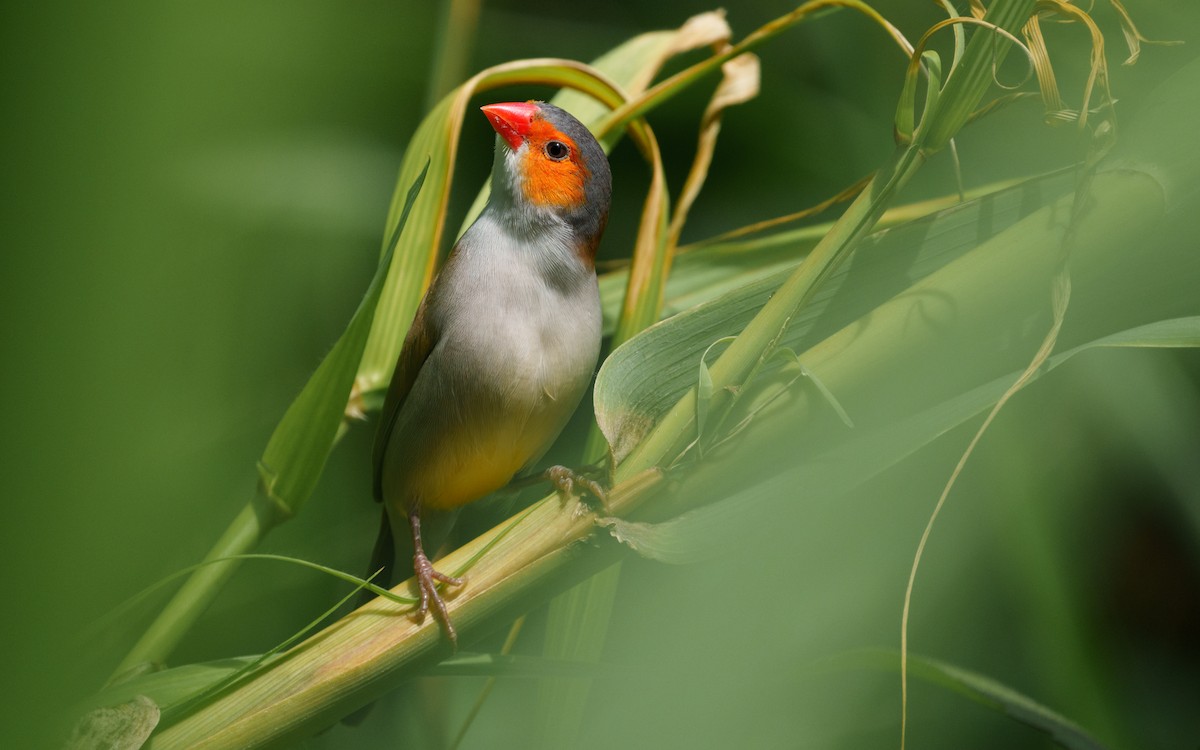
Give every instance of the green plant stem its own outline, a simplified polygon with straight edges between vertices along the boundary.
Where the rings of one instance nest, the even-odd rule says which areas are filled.
[[[410,615],[412,609],[378,598],[284,654],[258,674],[172,726],[161,727],[146,748],[244,748],[286,744],[306,737],[397,686],[416,665],[448,656],[449,649],[437,622],[428,616],[418,624]],[[444,558],[444,568],[454,571],[491,543],[496,545],[471,568],[470,584],[449,600],[459,633],[478,633],[486,623],[503,622],[504,615],[529,605],[528,596],[536,584],[585,556],[594,565],[608,563],[618,551],[614,545],[582,549],[574,544],[592,535],[594,516],[576,503],[566,506],[553,494],[526,512],[516,529],[509,520]],[[615,512],[628,512],[648,499],[648,491],[657,485],[657,475],[645,474],[613,490],[608,502]],[[392,590],[403,595],[409,591],[408,581]]]
[[[142,664],[161,664],[195,621],[241,564],[241,560],[226,560],[206,565],[196,570],[180,588],[116,669],[114,679]],[[246,553],[256,548],[261,540],[279,521],[278,514],[271,511],[268,504],[255,498],[242,509],[205,557],[204,562]]]
[[[796,311],[802,307],[826,278],[848,257],[860,239],[870,232],[897,192],[916,174],[929,152],[943,146],[967,120],[990,83],[991,72],[1000,64],[1011,44],[993,32],[980,29],[973,36],[959,65],[950,75],[944,90],[927,110],[911,143],[898,145],[887,162],[792,275],[711,368],[714,395],[709,408],[711,414],[726,414],[737,397],[731,390],[741,387],[772,353],[771,348]],[[617,478],[627,477],[652,466],[670,464],[695,437],[695,389],[670,410],[641,445],[618,467]],[[1035,0],[995,0],[986,19],[1009,32],[1020,28],[1033,10]]]
[[[975,112],[983,95],[993,83],[993,79],[1011,46],[1009,42],[994,32],[977,29],[971,38],[961,59],[948,79],[939,96],[938,105],[929,122],[922,122],[920,136],[924,147],[932,152],[945,147]],[[1025,24],[1035,8],[1035,0],[995,0],[989,7],[984,20],[1010,33],[1016,34]]]
[[[964,365],[1008,335],[1006,320],[1024,320],[1045,305],[1044,269],[1054,256],[1044,250],[1061,246],[1070,197],[1048,206],[908,292],[886,303],[889,309],[873,313],[800,354],[842,401],[889,400],[909,389],[925,363],[937,356]],[[163,727],[147,747],[243,748],[294,743],[376,697],[447,651],[435,622],[414,623],[398,605],[376,601],[323,630],[232,691],[181,722]],[[593,534],[593,517],[552,497],[541,503],[471,571],[471,583],[449,601],[464,643],[546,594],[551,575],[566,568],[581,575],[612,559],[612,549],[580,543]],[[1090,207],[1074,230],[1079,249],[1071,260],[1076,278],[1120,275],[1150,252],[1142,244],[1150,228],[1161,225],[1166,208],[1191,216],[1196,211],[1196,159],[1152,160],[1139,169],[1137,159],[1126,158],[1117,169],[1102,173],[1088,186]],[[795,461],[799,441],[827,440],[808,419],[801,396],[757,419],[724,462],[704,462],[681,486],[675,497],[702,500],[721,490],[720,481],[740,482],[747,472],[759,471],[764,478]],[[610,501],[613,513],[623,515],[642,506],[655,484],[637,477],[615,488]],[[1172,154],[1189,131],[1151,127],[1145,143]],[[1151,308],[1164,286],[1121,288],[1132,304]],[[450,568],[470,558],[507,525],[502,525],[449,556]],[[925,319],[920,306],[928,299],[942,300],[954,316]],[[1194,76],[1175,88],[1174,96],[1195,95]],[[1149,126],[1194,121],[1159,115]],[[928,392],[906,397],[918,408],[926,408]],[[975,335],[982,324],[989,332],[999,328],[1000,338]],[[739,467],[739,476],[730,478],[729,460]],[[678,513],[681,503],[656,503]],[[714,589],[714,601],[729,592]]]
[[[770,352],[765,351],[795,312],[848,254],[856,242],[872,228],[894,193],[907,182],[923,162],[920,150],[912,145],[897,148],[890,159],[801,265],[739,336],[735,339],[711,368],[715,397],[710,409],[716,411],[733,397],[725,387],[740,385]],[[675,405],[660,422],[654,431],[618,468],[619,478],[671,460],[692,440],[694,428],[694,392]]]
[[[151,738],[148,748],[241,748],[294,743],[383,694],[424,665],[448,653],[437,624],[429,618],[417,625],[398,604],[377,600],[318,633],[227,694]],[[961,357],[965,332],[1016,313],[996,314],[1020,299],[1022,315],[1044,306],[1044,272],[1052,257],[1039,249],[1060,242],[1068,197],[1036,214],[993,241],[976,257],[964,258],[930,278],[920,290],[887,303],[893,309],[868,317],[800,356],[814,365],[832,391],[861,400],[894,374],[899,383],[910,383],[911,370],[932,357]],[[564,570],[580,576],[610,563],[619,549],[581,543],[593,535],[594,516],[551,496],[539,504],[471,570],[471,582],[448,602],[464,643],[546,596],[553,575]],[[647,499],[711,500],[733,463],[741,468],[766,473],[792,465],[781,454],[796,458],[795,442],[806,438],[805,398],[798,398],[760,417],[723,462],[704,462],[674,496],[658,496],[653,475],[643,474],[615,487],[609,503],[614,514],[624,516],[646,505]],[[1072,260],[1077,274],[1102,273],[1115,257],[1124,257],[1133,238],[1162,217],[1164,199],[1160,185],[1143,173],[1124,171],[1099,176],[1093,186],[1097,209],[1087,215],[1077,234],[1082,252]],[[933,296],[953,301],[956,314],[948,320],[931,320],[913,330],[915,318],[902,313]],[[509,526],[506,522],[447,557],[446,568],[455,569]],[[979,350],[995,347],[996,337],[975,342]],[[681,502],[651,504],[678,513]],[[408,583],[394,590],[406,594]]]
[[[602,655],[620,580],[622,565],[618,562],[600,571],[551,601],[546,627],[546,642],[542,653],[545,658],[558,661],[578,663],[598,663]],[[539,741],[533,746],[550,749],[570,747],[578,743],[578,731],[587,712],[589,694],[593,680],[589,677],[552,677],[539,683],[539,706],[547,712],[538,719]]]

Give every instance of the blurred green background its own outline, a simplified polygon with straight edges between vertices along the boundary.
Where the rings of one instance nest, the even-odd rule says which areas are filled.
[[[2,11],[3,144],[3,475],[4,670],[0,682],[0,747],[37,747],[59,732],[55,712],[98,686],[154,612],[150,606],[100,634],[85,628],[128,596],[201,558],[255,488],[254,464],[277,420],[346,324],[374,269],[386,207],[405,144],[427,107],[439,10],[424,2],[11,4]],[[1195,747],[1200,738],[1200,357],[1194,352],[1144,351],[1087,354],[1016,398],[968,467],[927,551],[914,606],[912,648],[997,678],[1071,717],[1119,748]],[[631,559],[580,744],[586,747],[894,747],[899,733],[899,686],[895,672],[813,671],[815,659],[852,648],[898,646],[900,606],[913,550],[946,476],[970,435],[959,430],[848,497],[799,503],[763,518],[761,538],[730,540],[758,558],[753,569],[723,559],[679,569]],[[888,154],[903,60],[878,31],[856,15],[841,13],[800,27],[762,48],[762,95],[728,114],[709,179],[683,242],[812,205],[869,172]],[[484,3],[465,72],[520,57],[561,56],[587,61],[643,30],[673,27],[711,6],[693,2],[563,4],[501,0]],[[176,654],[177,663],[263,652],[337,600],[346,586],[290,565],[247,563]],[[303,515],[274,531],[263,551],[294,555],[357,573],[366,565],[378,515],[369,492],[370,426],[345,439]],[[967,186],[1044,171],[1080,158],[1086,142],[1075,129],[1046,127],[1034,103],[1014,106],[965,131],[959,148]],[[1200,9],[1185,0],[1149,0],[1130,7],[1147,36],[1186,40],[1182,47],[1147,47],[1138,66],[1125,69],[1113,10],[1101,4],[1120,112],[1133,112],[1150,88],[1197,55]],[[946,690],[915,682],[910,718],[913,747],[1036,747],[1041,736]],[[340,728],[309,743],[312,747],[365,747],[398,735],[435,747],[443,714],[452,735],[481,681],[458,678],[426,690],[431,729],[418,722],[411,692],[392,702],[360,730]],[[700,87],[651,115],[675,192],[687,172],[709,87]],[[535,684],[502,680],[465,747],[522,746]],[[627,257],[649,174],[626,143],[613,156],[617,197],[603,255]],[[467,116],[451,227],[487,174],[493,140],[484,120]],[[875,5],[913,39],[940,16],[935,5],[892,0]],[[729,8],[736,37],[794,6],[760,0]],[[904,199],[952,192],[954,171],[945,156],[930,164]],[[1064,91],[1076,100],[1086,56],[1082,31],[1065,34]],[[517,90],[487,100],[548,96],[548,90]],[[538,652],[536,617],[522,643]]]

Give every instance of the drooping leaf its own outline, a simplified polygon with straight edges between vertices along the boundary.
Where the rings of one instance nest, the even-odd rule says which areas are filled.
[[[286,515],[294,514],[311,493],[332,450],[368,335],[377,316],[377,306],[408,219],[420,195],[431,165],[427,158],[420,170],[409,184],[401,210],[387,240],[383,257],[363,299],[343,334],[294,401],[273,433],[258,465],[262,492]]]
[[[671,223],[669,241],[673,247],[677,246],[692,205],[699,194],[707,177],[726,108],[747,102],[758,95],[760,84],[760,66],[758,56],[748,53],[725,62],[722,66],[722,79],[711,99],[702,117],[696,152],[692,165],[678,199]]]

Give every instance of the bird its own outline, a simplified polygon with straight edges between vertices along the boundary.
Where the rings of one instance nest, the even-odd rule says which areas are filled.
[[[497,134],[488,203],[459,240],[421,301],[407,333],[384,402],[374,450],[374,496],[385,508],[371,568],[386,576],[398,550],[409,550],[420,601],[413,614],[420,622],[431,609],[454,648],[458,638],[437,584],[459,587],[466,582],[434,568],[431,558],[461,507],[505,486],[520,472],[531,470],[560,434],[591,383],[601,346],[601,309],[594,261],[611,205],[611,174],[606,154],[584,124],[552,103],[532,101],[490,104],[480,108]]]

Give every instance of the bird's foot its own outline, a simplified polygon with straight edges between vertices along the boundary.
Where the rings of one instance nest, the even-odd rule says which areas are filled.
[[[545,470],[544,476],[563,496],[568,498],[576,496],[576,488],[582,489],[596,500],[598,505],[598,510],[606,510],[607,492],[601,484],[582,473],[564,466],[556,465]]]
[[[465,583],[465,579],[446,575],[434,569],[433,564],[422,551],[414,555],[414,571],[421,601],[413,615],[418,623],[423,621],[426,613],[432,609],[434,616],[441,624],[453,647],[457,648],[457,636],[456,631],[450,619],[446,605],[437,588],[438,582],[458,587]]]

